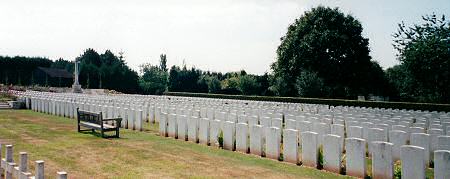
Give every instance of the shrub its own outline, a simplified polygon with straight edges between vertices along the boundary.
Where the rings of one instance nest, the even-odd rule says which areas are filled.
[[[325,162],[323,156],[323,146],[320,146],[318,152],[318,158],[317,162],[318,160],[317,168],[319,169],[323,169],[324,163]]]
[[[219,147],[222,147],[223,149],[223,133],[221,130],[218,137]]]
[[[394,179],[401,179],[401,174],[402,176],[401,169],[401,165],[399,164],[395,164],[394,167]]]

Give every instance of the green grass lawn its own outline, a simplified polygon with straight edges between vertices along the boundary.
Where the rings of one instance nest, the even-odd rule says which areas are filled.
[[[45,160],[46,178],[54,178],[57,171],[67,171],[70,178],[348,178],[348,177],[310,168],[299,166],[246,154],[224,150],[217,148],[158,136],[158,125],[146,124],[145,132],[137,132],[125,129],[121,130],[121,139],[104,139],[88,133],[76,133],[76,120],[52,116],[25,110],[0,110],[0,144],[14,144],[14,159],[18,162],[18,152],[27,151],[29,156],[30,171],[34,171],[34,160]]]

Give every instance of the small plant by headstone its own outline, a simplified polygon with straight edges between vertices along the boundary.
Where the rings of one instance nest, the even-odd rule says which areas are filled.
[[[394,167],[394,179],[401,179],[401,174],[402,176],[401,169],[401,164],[395,164]]]
[[[343,175],[346,175],[346,154],[343,154],[341,161],[340,169],[339,173]]]
[[[317,168],[321,170],[321,168],[322,170],[324,165],[323,150],[323,146],[320,146],[318,152],[318,161],[317,159],[318,163]]]
[[[218,137],[219,147],[223,148],[223,133],[221,130]]]

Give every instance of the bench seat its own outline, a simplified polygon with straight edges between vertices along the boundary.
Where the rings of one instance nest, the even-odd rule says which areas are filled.
[[[98,124],[87,122],[80,122],[80,125],[84,127],[91,128],[98,130],[101,130],[101,126]],[[114,129],[115,131],[116,127],[115,126],[107,124],[103,124],[103,129],[109,130],[107,129]]]

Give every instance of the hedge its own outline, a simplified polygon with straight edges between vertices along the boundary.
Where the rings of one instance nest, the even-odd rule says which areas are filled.
[[[346,100],[342,99],[330,99],[312,98],[290,97],[283,97],[261,96],[256,96],[234,95],[215,94],[199,93],[175,92],[165,92],[164,95],[171,96],[197,97],[206,98],[234,99],[241,100],[265,101],[280,102],[298,103],[317,104],[323,104],[333,106],[356,106],[363,107],[382,108],[389,109],[387,108],[398,109],[416,110],[429,111],[439,111],[450,112],[450,104],[419,103],[403,102],[391,102],[369,101]]]

